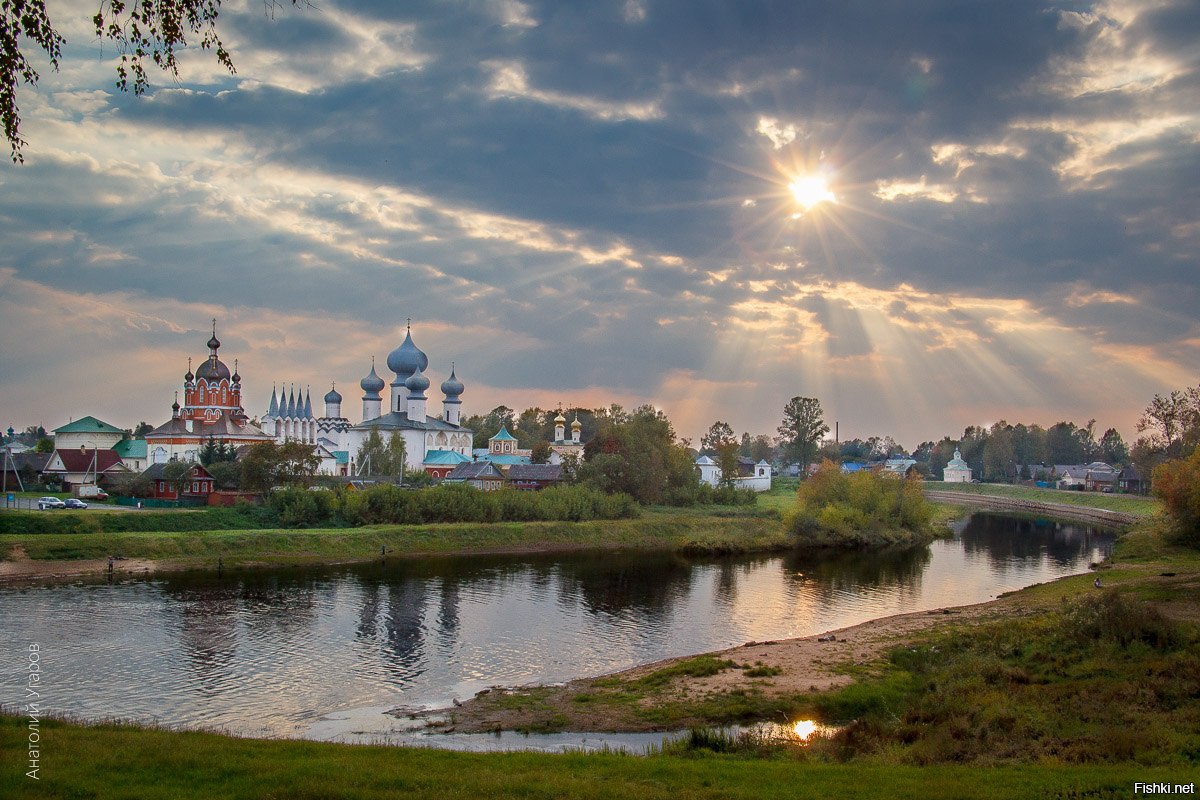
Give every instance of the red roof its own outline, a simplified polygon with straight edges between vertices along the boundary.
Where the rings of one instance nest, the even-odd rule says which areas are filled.
[[[74,449],[55,450],[55,454],[60,458],[66,471],[70,473],[78,473],[95,471],[103,472],[113,466],[121,464],[121,457],[115,451],[106,449],[94,450],[90,448],[86,450]],[[93,456],[96,460],[93,468]]]

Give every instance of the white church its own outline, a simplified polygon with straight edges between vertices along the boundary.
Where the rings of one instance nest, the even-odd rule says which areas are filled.
[[[322,472],[347,475],[358,474],[360,467],[355,461],[358,451],[373,430],[378,431],[385,444],[393,432],[402,436],[405,444],[407,468],[416,471],[432,466],[446,466],[471,461],[473,432],[460,425],[461,396],[465,387],[456,377],[453,365],[449,377],[439,386],[443,395],[441,415],[429,417],[426,394],[431,382],[425,373],[429,359],[412,341],[410,324],[403,342],[387,356],[387,367],[396,375],[390,386],[387,411],[383,411],[384,380],[376,374],[374,360],[369,374],[360,381],[362,392],[362,421],[355,425],[341,414],[342,397],[334,385],[324,398],[325,415],[315,419],[307,392],[302,400],[293,389],[283,399],[273,390],[269,407],[259,426],[277,441],[296,440],[310,443],[329,454],[329,458],[322,457]]]

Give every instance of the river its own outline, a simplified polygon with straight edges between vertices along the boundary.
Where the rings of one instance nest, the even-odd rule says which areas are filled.
[[[905,552],[696,558],[644,553],[592,553],[550,556],[429,558],[335,567],[169,574],[143,579],[0,588],[0,643],[5,654],[2,702],[11,709],[24,704],[21,654],[35,641],[41,648],[43,708],[86,718],[114,717],[176,726],[213,728],[241,735],[363,741],[396,729],[386,709],[443,707],[489,686],[561,682],[679,655],[715,650],[743,643],[809,635],[893,614],[987,601],[1006,591],[1080,572],[1109,553],[1113,534],[1084,526],[977,513],[959,525],[955,538]]]

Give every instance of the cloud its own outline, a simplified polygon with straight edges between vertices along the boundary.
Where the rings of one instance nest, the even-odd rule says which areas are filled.
[[[0,267],[22,304],[5,306],[0,336],[12,343],[43,313],[68,321],[26,353],[4,347],[0,405],[16,415],[78,415],[79,384],[46,398],[37,362],[92,380],[100,371],[69,343],[88,340],[128,355],[138,392],[157,399],[178,381],[178,364],[197,347],[189,334],[214,314],[253,370],[255,393],[269,380],[357,381],[370,359],[391,350],[406,316],[438,365],[458,360],[473,409],[575,398],[679,404],[677,427],[695,436],[718,416],[752,432],[769,432],[790,395],[818,395],[847,429],[917,441],[1000,416],[1046,422],[1094,417],[1128,432],[1151,395],[1193,382],[1200,360],[1200,290],[1194,281],[1200,229],[1195,5],[1188,2],[1049,4],[1033,0],[971,6],[941,1],[917,8],[850,4],[662,2],[566,5],[530,2],[374,3],[291,10],[267,21],[254,4],[222,5],[222,31],[240,72],[226,76],[209,53],[187,55],[178,85],[162,80],[141,100],[112,91],[112,54],[87,44],[87,7],[71,6],[77,38],[60,74],[45,72],[39,90],[20,89],[29,146],[25,167],[0,169]],[[788,183],[819,166],[837,199],[797,218]],[[64,313],[71,295],[87,313]]]

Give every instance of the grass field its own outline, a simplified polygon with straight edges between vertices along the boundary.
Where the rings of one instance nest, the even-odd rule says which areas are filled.
[[[117,554],[130,558],[176,561],[197,566],[213,566],[219,557],[227,567],[247,563],[297,563],[377,558],[384,548],[389,555],[428,555],[474,552],[484,553],[627,548],[652,549],[702,553],[729,553],[774,550],[790,546],[776,517],[714,517],[696,513],[649,512],[635,520],[480,524],[470,523],[414,526],[370,526],[358,528],[287,530],[90,533],[86,534],[0,534],[0,553],[11,559],[14,548],[21,547],[29,558],[41,560],[97,559]]]
[[[1073,505],[1148,516],[1156,515],[1162,508],[1161,502],[1155,498],[1133,495],[1046,489],[1007,484],[963,483],[951,483],[929,481],[924,483],[926,490],[931,490],[1002,497],[1068,505]]]
[[[1134,781],[1196,781],[1194,770],[1129,764],[1076,767],[1042,764],[1016,767],[936,766],[920,768],[876,765],[810,763],[801,752],[790,758],[763,760],[729,757],[626,756],[613,754],[464,754],[427,750],[301,742],[234,739],[207,733],[151,730],[115,725],[88,726],[43,720],[40,725],[40,767],[37,781],[26,777],[28,728],[22,717],[0,716],[0,796],[15,798],[103,798],[107,800],[163,800],[178,798],[292,800],[372,800],[376,798],[635,798],[639,800],[820,798],[987,798],[1124,798],[1132,796]]]

